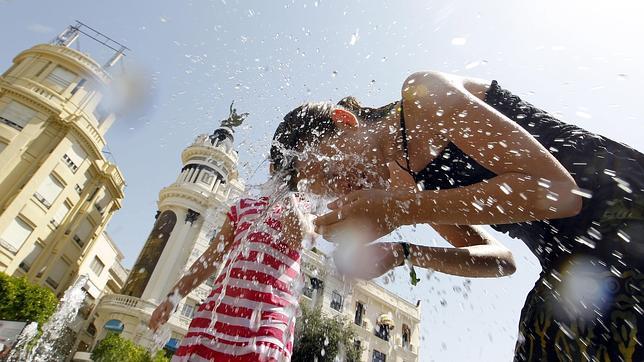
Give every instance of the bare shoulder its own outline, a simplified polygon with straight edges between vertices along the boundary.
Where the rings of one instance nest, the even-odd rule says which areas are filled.
[[[402,87],[403,96],[419,96],[418,91],[422,89],[431,89],[448,86],[454,81],[453,75],[437,71],[433,71],[421,71],[410,74],[405,80]]]
[[[459,92],[464,92],[469,93],[481,99],[484,98],[485,94],[489,87],[490,81],[478,78],[467,77],[431,70],[426,71],[421,71],[410,74],[405,80],[402,87],[402,94],[404,99],[417,99],[420,97],[429,97],[443,100],[453,94]]]

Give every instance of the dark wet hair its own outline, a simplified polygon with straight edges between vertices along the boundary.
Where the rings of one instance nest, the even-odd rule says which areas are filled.
[[[394,109],[396,102],[377,108],[363,107],[355,97],[350,96],[342,99],[334,106],[329,103],[307,103],[296,108],[288,113],[278,127],[274,135],[270,153],[271,162],[276,172],[286,172],[291,189],[295,189],[297,178],[294,162],[298,152],[302,151],[306,145],[313,145],[336,132],[336,126],[331,117],[332,111],[340,107],[350,111],[360,119],[369,122],[373,122],[385,116]]]

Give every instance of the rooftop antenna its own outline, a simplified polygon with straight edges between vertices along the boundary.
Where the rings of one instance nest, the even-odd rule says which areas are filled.
[[[126,55],[125,52],[130,50],[129,48],[95,29],[77,20],[74,25],[70,25],[52,41],[52,44],[62,46],[68,47],[74,43],[78,38],[82,34],[104,46],[114,51],[114,53],[110,58],[103,66],[105,68],[110,68],[115,65],[118,61]]]

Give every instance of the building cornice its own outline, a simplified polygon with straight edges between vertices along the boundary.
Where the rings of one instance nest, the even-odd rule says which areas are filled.
[[[35,54],[53,58],[71,66],[76,69],[82,69],[84,74],[90,75],[97,81],[104,84],[108,84],[111,80],[111,76],[104,70],[102,66],[85,54],[70,48],[64,46],[48,44],[39,44],[18,54],[14,59],[14,62],[18,62],[31,55]]]

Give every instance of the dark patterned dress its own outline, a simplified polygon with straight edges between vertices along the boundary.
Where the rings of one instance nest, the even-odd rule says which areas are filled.
[[[514,361],[644,361],[644,278],[642,274],[644,255],[644,155],[628,146],[562,122],[500,87],[494,80],[486,93],[485,102],[518,124],[536,138],[572,175],[581,191],[583,202],[582,210],[578,215],[568,218],[499,225],[491,225],[494,229],[524,241],[540,261],[542,272],[533,289],[528,295],[521,315]],[[495,177],[494,173],[479,164],[451,143],[423,171],[411,173],[415,180],[426,189],[446,189],[470,185]],[[406,129],[402,118],[403,135],[406,140]]]

